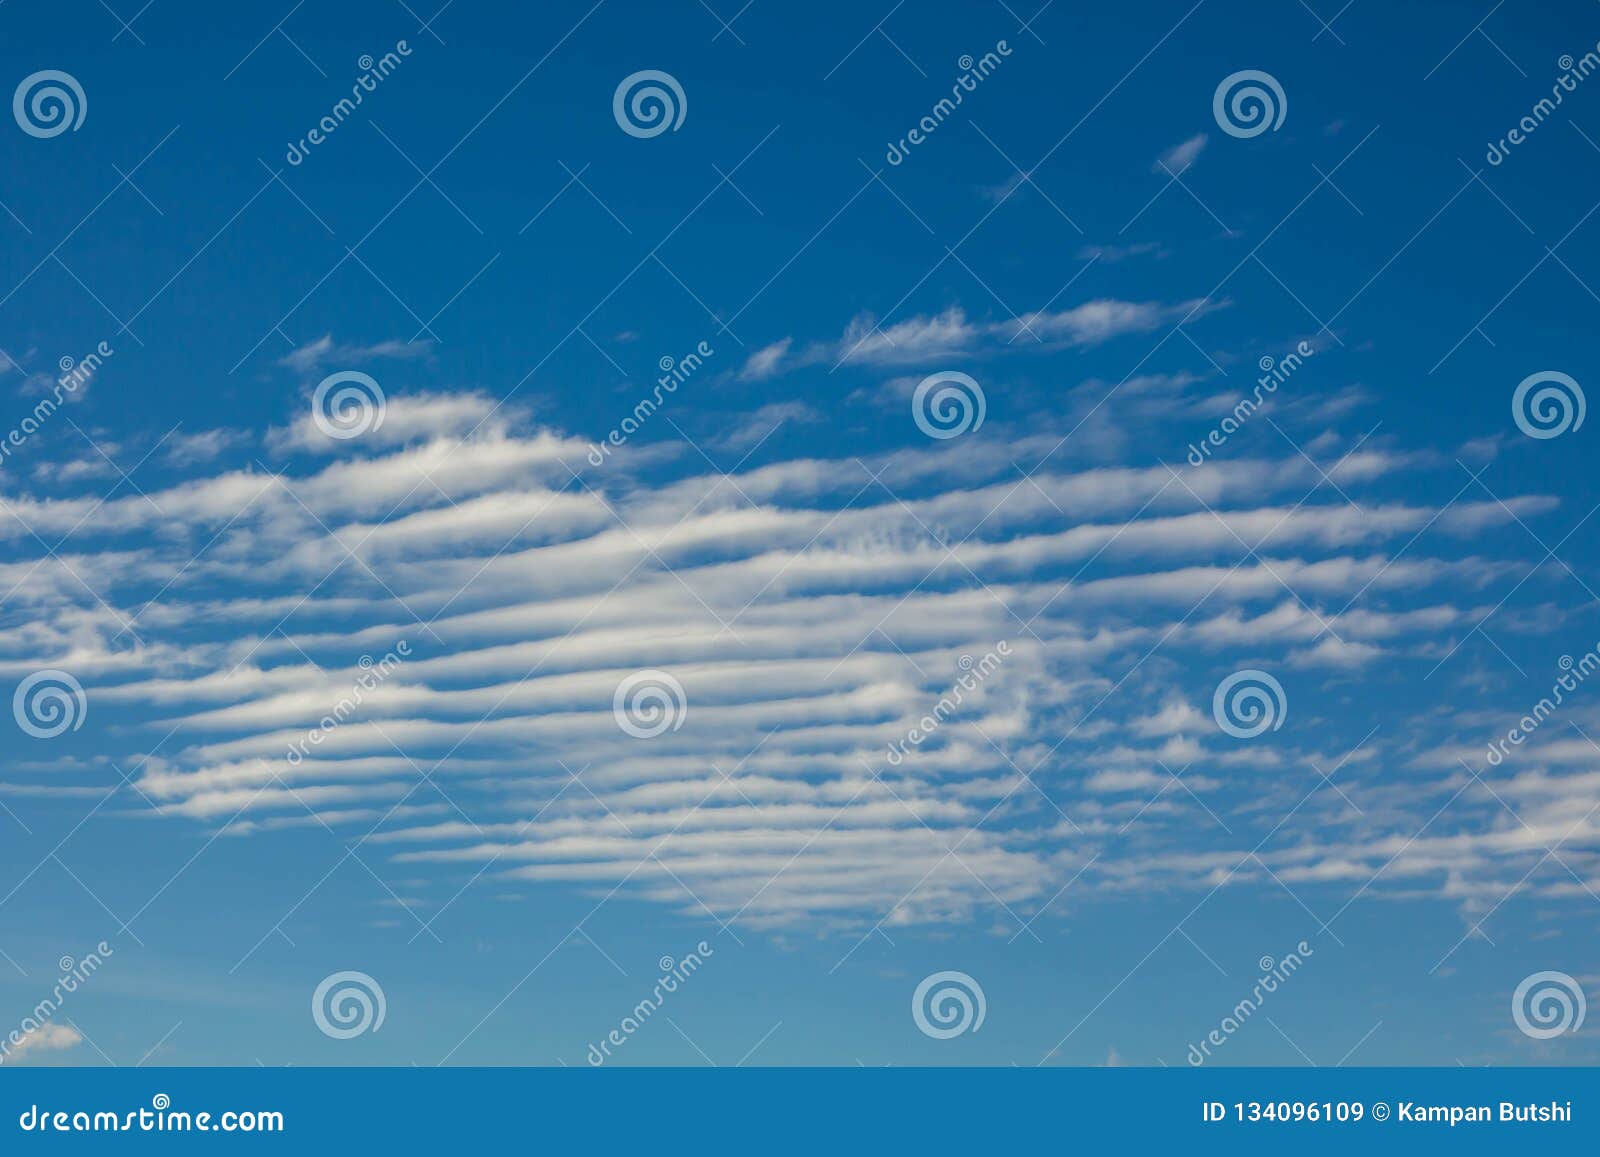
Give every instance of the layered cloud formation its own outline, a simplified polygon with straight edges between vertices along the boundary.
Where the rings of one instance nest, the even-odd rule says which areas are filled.
[[[382,425],[356,440],[329,439],[307,416],[254,442],[246,456],[169,486],[102,499],[8,495],[0,512],[6,614],[0,672],[13,681],[46,666],[75,674],[101,722],[98,752],[42,765],[16,791],[86,793],[77,776],[111,761],[168,820],[266,840],[285,825],[324,825],[438,884],[432,920],[481,879],[637,895],[730,925],[839,927],[982,920],[1019,936],[1066,893],[1246,886],[1454,896],[1482,908],[1525,880],[1556,893],[1594,886],[1593,856],[1576,850],[1598,833],[1576,804],[1594,792],[1593,745],[1553,726],[1496,800],[1471,790],[1496,719],[1453,706],[1452,672],[1432,673],[1526,575],[1522,526],[1555,506],[1549,496],[1488,494],[1449,460],[1330,433],[1262,442],[1202,465],[1106,466],[1066,451],[1064,433],[996,429],[865,457],[803,457],[715,469],[692,442],[590,463],[588,445],[476,393],[390,397]],[[1270,670],[1287,688],[1287,725],[1247,742],[1218,727],[1210,699],[1219,680],[1241,668]],[[1155,392],[1167,414],[1225,414],[1230,402],[1191,378],[1128,382],[1128,415]],[[1358,680],[1400,673],[1413,704],[1372,724]],[[1034,322],[1063,338],[1145,315],[1083,308]],[[661,694],[634,717],[619,689],[644,679]],[[745,376],[780,373],[788,342],[753,358]],[[217,453],[236,458],[244,433],[217,431]]]

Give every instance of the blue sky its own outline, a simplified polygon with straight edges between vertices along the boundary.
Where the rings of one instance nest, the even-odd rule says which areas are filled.
[[[1600,40],[1600,9],[1446,3],[809,6],[803,17],[772,3],[554,3],[519,12],[381,2],[208,13],[166,1],[0,8],[8,85],[49,69],[71,75],[86,107],[75,130],[3,131],[0,427],[19,430],[0,466],[0,678],[7,696],[41,670],[68,674],[70,729],[42,738],[8,719],[0,759],[0,1033],[52,994],[63,958],[112,950],[11,1064],[577,1064],[690,952],[704,962],[615,1053],[616,1064],[1177,1064],[1290,952],[1303,962],[1209,1063],[1594,1063],[1595,1026],[1536,1040],[1510,1014],[1518,983],[1547,970],[1596,990],[1600,684],[1580,685],[1499,762],[1487,751],[1600,644],[1590,423],[1532,438],[1512,413],[1518,383],[1551,371],[1593,384],[1600,80],[1574,80],[1558,108],[1533,110]],[[368,974],[385,996],[382,1029],[333,1040],[309,1012],[319,982],[343,970]],[[985,994],[982,1028],[936,1040],[909,1009],[922,979],[960,971]],[[1247,69],[1271,75],[1283,120],[1257,133],[1213,112],[1219,84]],[[1219,725],[1213,693],[1238,671],[1265,672],[1274,727],[1244,738]],[[613,97],[639,71],[670,75],[681,122],[623,130]],[[373,403],[333,438],[326,378],[340,373]],[[88,381],[24,431],[63,371],[100,350]],[[664,689],[664,718],[615,706],[619,686]],[[334,110],[390,54],[354,109]]]

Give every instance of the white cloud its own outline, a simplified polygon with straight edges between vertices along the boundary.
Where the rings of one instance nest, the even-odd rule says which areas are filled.
[[[1172,174],[1181,174],[1193,164],[1208,143],[1208,135],[1203,132],[1191,137],[1163,153],[1154,164],[1154,171]]]
[[[742,415],[730,425],[725,426],[714,436],[714,444],[723,449],[738,452],[748,451],[775,432],[782,424],[801,425],[813,425],[823,420],[821,413],[803,401],[794,400],[785,402],[774,402]]]
[[[519,414],[515,410],[507,412],[496,400],[481,392],[441,393],[420,392],[400,395],[385,395],[381,423],[362,435],[362,445],[382,447],[401,445],[415,440],[470,436],[483,431],[500,435]],[[329,455],[350,450],[349,442],[331,437],[317,425],[309,403],[288,428],[269,431],[266,444],[272,452],[300,450]]]
[[[1159,242],[1138,242],[1125,245],[1096,245],[1086,246],[1079,250],[1076,256],[1078,260],[1096,260],[1112,263],[1116,263],[1135,257],[1151,254],[1160,257],[1166,256],[1166,252]]]
[[[51,1022],[45,1022],[23,1035],[19,1042],[11,1046],[9,1052],[10,1058],[15,1059],[42,1052],[59,1052],[72,1048],[81,1043],[83,1039],[82,1034],[72,1027]]]
[[[191,434],[177,433],[168,438],[163,446],[163,453],[169,465],[180,468],[205,463],[213,460],[228,449],[249,439],[243,431],[214,429]]]
[[[887,324],[866,313],[854,317],[838,340],[811,344],[792,354],[788,337],[753,354],[740,374],[751,380],[768,377],[782,369],[811,364],[913,365],[952,356],[1000,353],[1021,342],[1061,348],[1089,346],[1202,316],[1226,304],[1199,299],[1174,303],[1096,299],[1060,311],[1038,310],[1005,320],[977,320],[955,305],[933,315],[915,315]]]
[[[363,835],[424,880],[450,871],[608,891],[760,925],[949,922],[994,905],[1036,911],[1094,855],[1083,890],[1216,884],[1251,849],[1240,813],[1286,781],[1284,768],[1339,765],[1317,726],[1287,732],[1278,746],[1244,748],[1214,727],[1208,698],[1221,672],[1264,664],[1290,684],[1293,720],[1313,717],[1306,684],[1417,657],[1485,612],[1451,597],[1519,568],[1472,554],[1495,532],[1550,508],[1537,494],[1439,504],[1366,492],[1376,483],[1425,478],[1435,459],[1368,447],[1326,470],[1364,505],[1352,509],[1302,455],[1216,460],[1176,485],[1166,468],[1046,466],[1021,483],[1014,462],[1038,462],[1060,443],[1056,430],[907,448],[871,458],[795,458],[737,472],[655,478],[587,467],[585,441],[533,428],[479,394],[391,398],[393,429],[334,448],[341,456],[283,472],[223,471],[103,503],[9,495],[0,530],[23,556],[40,536],[72,534],[71,560],[27,556],[0,569],[28,620],[0,636],[0,675],[60,667],[80,676],[99,715],[131,721],[112,730],[146,794],[175,822],[198,821],[255,839],[308,821]],[[1525,853],[1523,842],[1480,840],[1465,847],[1421,841],[1390,869],[1407,887],[1442,878],[1473,894]],[[1382,866],[1400,823],[1359,833],[1314,810],[1327,832],[1319,859],[1291,843],[1258,851],[1274,871],[1336,877]],[[684,727],[643,742],[616,726],[612,694],[639,668],[668,670],[688,696]],[[1011,653],[900,761],[888,755],[1002,639]],[[1056,340],[1086,340],[1150,318],[1150,312],[1078,307],[1047,323]],[[306,746],[369,668],[404,639],[410,651],[342,723]],[[1576,786],[1529,782],[1516,796],[1532,823]],[[1213,827],[1196,794],[1240,836],[1193,852],[1194,826]],[[1421,788],[1399,805],[1412,833],[1441,798]],[[774,402],[759,418],[806,421],[810,410]],[[759,423],[722,432],[726,446],[760,437]],[[1138,813],[1138,851],[1111,838]],[[61,569],[65,563],[107,599],[102,606]],[[83,786],[80,768],[51,778],[67,790]],[[923,334],[973,328],[954,315]],[[420,767],[445,795],[418,795]]]
[[[792,343],[792,337],[785,337],[766,346],[750,355],[739,373],[740,380],[753,381],[762,381],[774,375],[787,357]]]
[[[289,368],[302,375],[312,375],[323,367],[337,364],[344,368],[361,368],[363,364],[378,359],[410,360],[428,357],[433,345],[428,341],[410,341],[388,340],[367,345],[336,343],[330,333],[325,335],[297,348],[279,360],[278,364]]]

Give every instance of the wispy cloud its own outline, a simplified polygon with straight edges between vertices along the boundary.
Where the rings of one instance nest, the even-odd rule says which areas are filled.
[[[740,415],[730,424],[724,424],[713,437],[714,444],[723,449],[742,452],[750,449],[769,437],[780,425],[787,424],[799,426],[814,425],[824,420],[822,412],[802,401],[795,400],[768,404],[748,413]]]
[[[793,338],[785,337],[762,348],[750,355],[738,376],[745,381],[759,381],[767,379],[777,373],[789,353]]]
[[[427,357],[431,351],[431,342],[388,340],[367,345],[336,343],[330,333],[297,348],[279,360],[278,364],[289,368],[302,375],[310,375],[326,367],[336,365],[345,368],[358,367],[378,359],[413,360]]]
[[[1193,165],[1208,143],[1209,137],[1203,131],[1187,139],[1163,153],[1156,161],[1153,166],[1154,171],[1170,174],[1180,174]]]
[[[836,344],[809,351],[814,359],[830,358],[843,363],[894,365],[962,354],[996,353],[1019,341],[1057,347],[1090,346],[1130,334],[1144,333],[1221,307],[1199,299],[1170,304],[1098,298],[1060,311],[1040,310],[1009,320],[977,321],[956,306],[936,315],[918,315],[886,326],[867,314],[856,317]]]

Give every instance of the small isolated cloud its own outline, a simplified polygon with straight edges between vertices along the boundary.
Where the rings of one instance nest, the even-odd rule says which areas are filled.
[[[973,319],[958,305],[934,314],[918,314],[888,324],[865,312],[855,315],[838,339],[811,342],[798,352],[792,349],[793,339],[788,336],[753,353],[738,374],[743,381],[759,381],[799,366],[816,364],[913,365],[939,358],[1003,351],[1023,338],[1028,345],[1064,348],[1094,345],[1122,335],[1151,331],[1159,326],[1189,320],[1227,305],[1202,299],[1170,303],[1097,298],[1063,310],[1036,310],[1008,320]]]
[[[1114,263],[1148,254],[1152,254],[1158,258],[1167,256],[1167,251],[1157,242],[1139,242],[1125,245],[1086,246],[1080,249],[1076,255],[1078,260],[1095,260]]]
[[[738,375],[741,381],[758,381],[767,379],[777,372],[789,352],[792,342],[792,337],[785,337],[758,350],[749,357]]]
[[[1340,639],[1329,635],[1312,647],[1299,649],[1290,653],[1288,660],[1290,666],[1298,668],[1318,667],[1355,668],[1364,666],[1382,657],[1385,653],[1384,649],[1370,643]]]
[[[1165,324],[1187,320],[1220,306],[1200,299],[1175,303],[1096,299],[1062,311],[1034,311],[1008,321],[980,322],[970,318],[957,306],[936,315],[919,315],[885,327],[866,313],[855,318],[835,346],[808,351],[807,361],[822,357],[842,362],[891,365],[924,362],[931,358],[982,351],[985,346],[999,350],[1021,338],[1031,343],[1070,348],[1097,344],[1125,334],[1147,332]]]
[[[211,461],[227,449],[242,442],[246,437],[242,432],[224,429],[216,429],[192,434],[174,434],[165,443],[165,458],[168,464],[177,467],[183,467]]]
[[[1208,135],[1203,132],[1191,137],[1163,153],[1153,165],[1153,171],[1180,174],[1194,163],[1209,141]]]
[[[13,1060],[31,1053],[63,1051],[74,1047],[83,1041],[82,1034],[72,1027],[46,1022],[26,1033],[16,1044],[10,1046],[9,1055]]]
[[[876,386],[857,389],[848,396],[847,400],[851,402],[863,402],[889,409],[897,409],[903,407],[914,395],[915,389],[922,379],[914,375],[907,376],[903,375],[891,378]]]
[[[839,361],[888,364],[920,361],[933,357],[964,351],[977,341],[982,327],[971,322],[959,307],[952,307],[936,315],[919,315],[883,328],[871,314],[861,314],[852,320],[834,350]]]
[[[308,375],[328,365],[356,365],[376,359],[395,359],[406,360],[426,357],[432,349],[430,341],[408,342],[389,340],[366,346],[336,343],[328,333],[320,338],[298,348],[279,360],[278,364],[289,368],[300,374]]]
[[[1019,171],[1006,180],[996,185],[981,188],[979,193],[987,199],[996,203],[1002,202],[1010,198],[1018,189],[1022,185],[1030,179],[1031,174]]]
[[[822,421],[822,415],[810,405],[800,401],[771,403],[743,416],[733,427],[720,433],[715,443],[724,450],[743,451],[750,449],[771,435],[779,425],[786,423],[813,424]]]
[[[1023,334],[1045,341],[1057,341],[1074,346],[1097,344],[1125,334],[1147,332],[1165,324],[1173,323],[1207,311],[1208,303],[1198,300],[1169,304],[1154,302],[1133,302],[1110,299],[1097,299],[1061,312],[1038,312],[1026,315],[1017,322],[1001,326],[1001,331],[1013,337]]]
[[[78,457],[61,461],[46,461],[34,468],[31,476],[42,483],[62,484],[115,477],[118,473],[117,467],[105,457],[90,452]]]
[[[36,371],[26,375],[17,387],[18,396],[29,398],[49,396],[54,397],[58,396],[61,404],[74,404],[83,400],[87,395],[94,381],[93,376],[86,377],[73,388],[60,388],[61,380],[59,376],[49,373]]]

